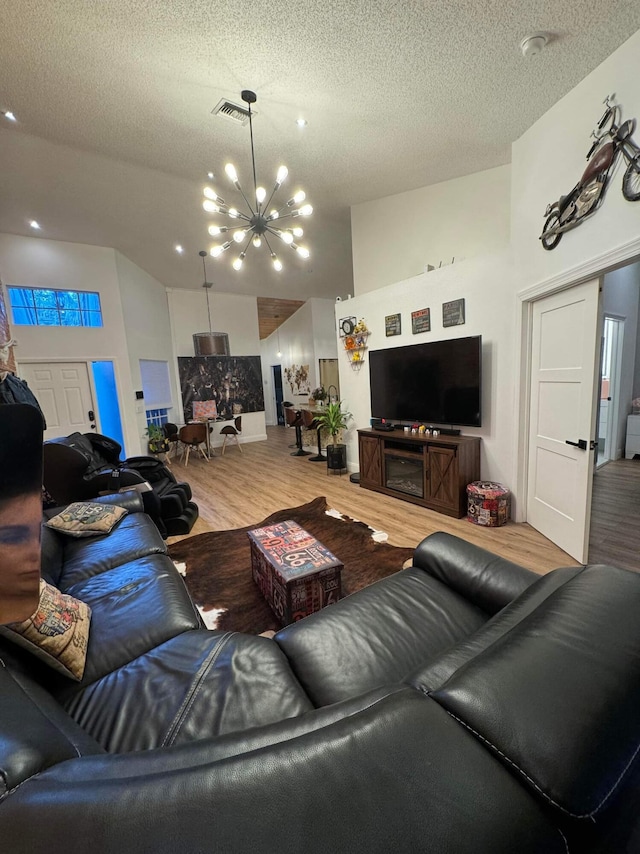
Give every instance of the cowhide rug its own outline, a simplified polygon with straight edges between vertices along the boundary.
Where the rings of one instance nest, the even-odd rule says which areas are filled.
[[[395,547],[380,541],[385,535],[328,508],[326,498],[320,496],[307,504],[277,512],[258,523],[245,528],[205,533],[181,540],[169,547],[169,555],[182,573],[194,602],[198,605],[208,627],[256,634],[281,627],[254,582],[251,571],[250,546],[246,531],[287,520],[293,520],[326,546],[344,565],[342,576],[342,591],[345,596],[401,569],[404,562],[412,556],[413,549]]]

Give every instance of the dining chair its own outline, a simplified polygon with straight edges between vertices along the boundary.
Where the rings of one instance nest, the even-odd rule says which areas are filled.
[[[163,432],[165,437],[170,444],[169,451],[166,457],[169,457],[173,449],[174,457],[178,451],[178,447],[180,443],[179,432],[177,425],[171,422],[167,422],[162,425]]]
[[[185,447],[184,454],[183,453],[185,468],[188,464],[189,454],[192,448],[199,450],[204,459],[210,461],[203,446],[206,446],[207,436],[207,423],[193,423],[187,424],[180,428],[179,433],[179,439]]]
[[[242,416],[237,416],[234,420],[234,424],[228,424],[221,428],[220,435],[224,435],[224,439],[222,447],[222,456],[224,454],[227,441],[230,437],[234,439],[239,450],[242,454],[242,449],[237,436],[241,433]]]

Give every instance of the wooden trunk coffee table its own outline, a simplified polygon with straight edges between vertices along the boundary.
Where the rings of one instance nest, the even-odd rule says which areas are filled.
[[[250,539],[252,572],[254,580],[282,626],[287,625],[338,601],[341,597],[341,572],[343,565],[329,550],[295,522],[286,521],[278,524],[252,530],[248,534]]]

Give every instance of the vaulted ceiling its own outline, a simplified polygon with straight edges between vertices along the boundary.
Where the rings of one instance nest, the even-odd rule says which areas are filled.
[[[0,117],[0,231],[32,235],[29,220],[39,220],[43,237],[115,247],[168,287],[199,288],[204,280],[198,251],[212,244],[206,227],[217,218],[202,211],[202,186],[213,171],[213,185],[231,205],[243,202],[224,175],[224,164],[232,159],[246,188],[251,188],[249,129],[210,114],[222,97],[239,101],[242,88],[258,93],[254,131],[259,181],[269,187],[281,162],[290,168],[286,195],[303,186],[315,214],[303,223],[311,258],[305,262],[287,247],[279,249],[285,269],[276,274],[264,249],[250,249],[242,272],[232,270],[233,250],[206,262],[214,290],[296,300],[352,293],[349,206],[509,162],[511,142],[640,27],[640,3],[609,0],[491,0],[344,0],[340,2],[211,0],[0,0],[2,27],[0,109],[15,112],[16,124]],[[543,53],[525,60],[518,49],[521,38],[539,30],[550,40]],[[607,92],[593,92],[596,107]],[[302,129],[295,122],[302,116],[309,123]]]
[[[266,338],[274,332],[278,327],[298,310],[304,303],[304,301],[294,300],[277,299],[265,297],[258,297],[257,302],[257,306],[259,322],[259,337],[261,340]]]

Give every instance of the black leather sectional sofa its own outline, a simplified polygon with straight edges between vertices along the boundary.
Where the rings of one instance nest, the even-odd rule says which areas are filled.
[[[420,544],[410,567],[268,638],[205,630],[157,530],[129,495],[129,513],[111,535],[76,541],[44,529],[43,574],[51,583],[89,603],[93,611],[86,669],[81,683],[69,681],[5,639],[0,640],[0,847],[11,854],[103,854],[182,852],[318,852],[432,852],[471,854],[639,851],[640,717],[640,575],[609,566],[560,569],[541,577],[446,534],[434,534]]]

